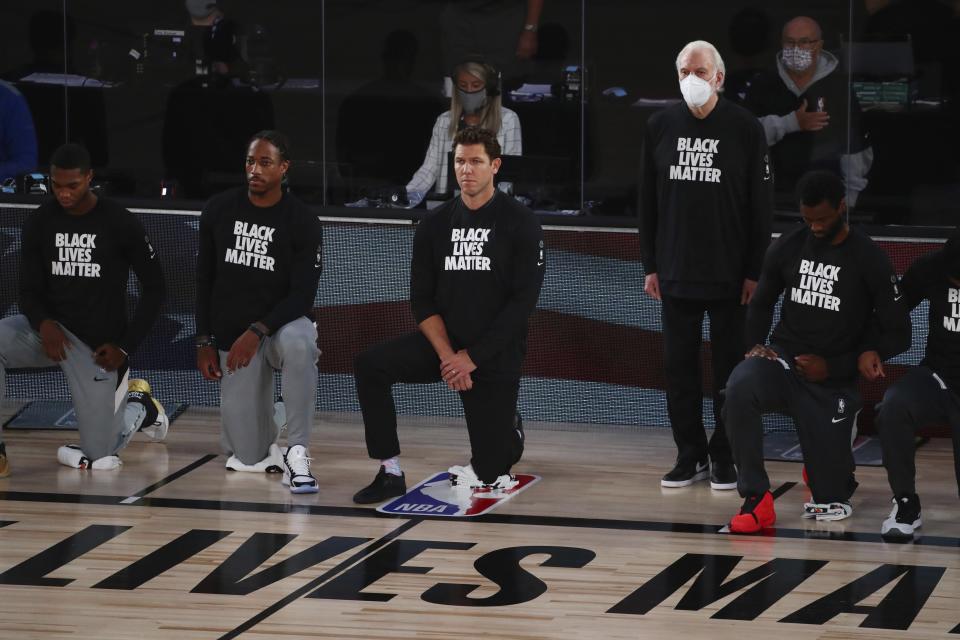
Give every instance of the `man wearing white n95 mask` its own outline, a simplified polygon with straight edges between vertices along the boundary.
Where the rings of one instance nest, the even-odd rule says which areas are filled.
[[[643,146],[639,210],[642,260],[646,276],[644,287],[649,296],[661,301],[668,413],[678,450],[676,466],[660,480],[663,487],[684,487],[709,476],[713,489],[736,489],[737,477],[720,412],[722,390],[731,371],[742,358],[745,310],[755,288],[769,238],[772,212],[772,179],[763,131],[758,121],[746,110],[720,97],[725,71],[719,52],[708,42],[696,41],[687,44],[677,57],[676,66],[683,102],[652,115],[647,123]],[[714,414],[717,426],[708,444],[703,424],[700,349],[704,312],[709,316],[711,330]]]

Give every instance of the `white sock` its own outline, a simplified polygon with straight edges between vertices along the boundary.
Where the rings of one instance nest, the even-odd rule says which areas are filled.
[[[386,473],[397,476],[401,476],[402,472],[400,467],[398,455],[381,461],[381,464],[384,468]]]

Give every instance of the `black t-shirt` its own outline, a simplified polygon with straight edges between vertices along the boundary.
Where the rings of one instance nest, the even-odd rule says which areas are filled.
[[[657,273],[662,292],[677,297],[713,299],[739,297],[744,279],[758,279],[764,252],[769,243],[773,196],[773,180],[768,161],[765,137],[760,123],[746,110],[721,98],[711,113],[704,119],[695,118],[684,102],[655,113],[647,123],[643,146],[640,197],[640,232],[642,259],[646,273]]]
[[[296,318],[309,315],[314,303],[322,264],[322,227],[316,215],[292,195],[286,193],[278,203],[270,207],[258,207],[252,204],[244,188],[236,188],[214,197],[205,206],[200,219],[197,271],[197,335],[214,335],[219,349],[229,350],[235,340],[254,322],[263,322],[272,333]]]
[[[23,227],[22,238],[20,285],[20,308],[36,330],[45,318],[57,321],[94,349],[106,343],[114,344],[131,354],[157,319],[165,292],[163,275],[156,253],[139,218],[112,200],[100,197],[94,207],[84,215],[73,215],[64,210],[56,200],[47,201],[28,217]],[[136,275],[142,289],[141,297],[129,322],[126,309],[127,285],[131,267]]]
[[[534,213],[513,199],[498,192],[487,204],[476,210],[469,210],[458,197],[421,222],[416,231],[411,266],[411,307],[418,323],[433,315],[441,315],[454,349],[465,348],[478,368],[478,376],[493,378],[518,378],[526,347],[527,320],[535,308],[545,272],[545,257],[542,231]]]
[[[747,311],[747,340],[749,345],[765,343],[772,319],[773,309],[780,295],[784,293],[781,317],[770,338],[771,344],[781,348],[791,358],[804,353],[824,357],[828,366],[828,384],[848,384],[857,376],[857,358],[864,351],[876,349],[884,360],[909,349],[911,336],[909,316],[888,257],[869,237],[855,229],[838,245],[819,242],[805,226],[783,236],[770,246],[766,256],[758,287]]]
[[[960,286],[947,277],[948,273],[941,250],[918,258],[909,268],[901,281],[901,285],[908,308],[913,309],[924,299],[930,300],[928,319],[928,334],[924,358],[921,363],[939,375],[951,390],[960,393]]]

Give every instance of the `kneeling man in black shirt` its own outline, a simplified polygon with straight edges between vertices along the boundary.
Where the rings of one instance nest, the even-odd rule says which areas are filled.
[[[57,450],[58,462],[79,469],[112,470],[122,465],[117,454],[140,428],[154,440],[164,440],[169,422],[161,406],[150,397],[150,387],[144,380],[129,380],[129,358],[159,316],[165,286],[158,258],[140,220],[116,202],[96,194],[90,187],[93,174],[88,151],[75,143],[59,147],[50,159],[53,197],[28,216],[22,230],[19,304],[21,313],[0,320],[0,401],[4,393],[6,369],[60,366],[67,380],[78,424],[79,445],[64,445]],[[132,268],[143,291],[132,317],[127,314],[127,282]],[[0,442],[0,457],[5,450]]]
[[[784,235],[767,250],[758,287],[747,311],[747,342],[754,345],[731,374],[726,387],[724,418],[739,474],[738,491],[745,500],[740,512],[730,520],[731,533],[754,533],[776,521],[769,480],[764,467],[762,414],[781,411],[795,420],[813,500],[804,505],[803,517],[837,521],[851,515],[850,499],[857,486],[849,438],[862,402],[855,385],[858,370],[870,380],[882,375],[882,361],[905,351],[910,345],[910,321],[889,258],[867,235],[848,227],[843,218],[846,210],[844,182],[834,173],[819,171],[804,175],[797,186],[800,210],[806,225]],[[766,345],[774,308],[783,291],[782,315]]]
[[[960,231],[953,234],[942,249],[920,257],[909,267],[900,285],[908,308],[913,309],[925,299],[929,300],[928,327],[925,355],[919,366],[912,368],[885,392],[876,422],[894,505],[890,515],[881,525],[881,536],[893,539],[912,539],[915,529],[921,526],[921,507],[915,484],[915,431],[924,427],[938,424],[951,426],[956,476],[960,487]]]
[[[526,348],[527,322],[536,305],[544,275],[545,265],[542,229],[532,211],[495,189],[494,178],[501,164],[501,150],[494,133],[471,126],[459,132],[454,141],[455,172],[462,194],[421,222],[415,235],[411,268],[411,306],[420,330],[369,349],[357,357],[355,365],[357,392],[363,416],[369,457],[380,461],[380,468],[373,482],[355,495],[353,501],[363,504],[379,502],[406,492],[405,478],[400,468],[396,416],[391,387],[395,382],[430,383],[442,380],[461,396],[473,454],[469,464],[450,468],[450,480],[455,486],[509,489],[517,483],[509,471],[523,453],[523,432],[514,426],[521,368]]]

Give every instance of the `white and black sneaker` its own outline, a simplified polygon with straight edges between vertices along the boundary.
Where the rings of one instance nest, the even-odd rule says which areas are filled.
[[[114,455],[106,456],[93,460],[86,456],[79,446],[70,444],[59,447],[57,454],[57,458],[59,463],[65,466],[79,469],[110,470],[117,469],[123,464],[118,456]]]
[[[677,488],[689,486],[696,482],[707,479],[709,475],[709,465],[705,462],[698,462],[694,464],[680,463],[679,461],[674,468],[662,477],[661,482],[661,487],[672,488]]]
[[[893,507],[889,516],[881,525],[881,535],[884,539],[905,541],[913,538],[915,529],[922,527],[921,514],[921,505],[917,494],[906,494],[892,499]]]
[[[143,418],[139,428],[149,439],[155,442],[161,442],[165,439],[169,429],[169,419],[162,404],[153,397],[151,387],[145,379],[131,379],[128,384],[128,403],[133,403],[141,405],[143,409]]]
[[[284,465],[283,455],[279,446],[275,444],[271,444],[268,451],[268,455],[262,460],[254,464],[249,465],[244,463],[235,455],[231,455],[226,461],[225,468],[232,471],[250,472],[257,473],[282,473]]]
[[[852,513],[852,507],[849,503],[843,502],[817,503],[809,502],[804,504],[804,509],[802,517],[808,519],[815,519],[818,521],[836,521],[848,518]]]
[[[464,466],[456,465],[448,469],[449,481],[454,488],[463,489],[493,491],[501,490],[505,491],[514,488],[518,483],[514,475],[508,474],[499,475],[492,483],[485,483],[479,478],[470,464]]]
[[[310,469],[311,460],[305,447],[301,445],[295,445],[285,450],[283,456],[283,471],[282,484],[290,488],[291,493],[300,494],[318,492],[318,484]]]
[[[737,488],[738,478],[738,474],[735,465],[731,462],[711,462],[710,482],[712,490],[733,490]]]

